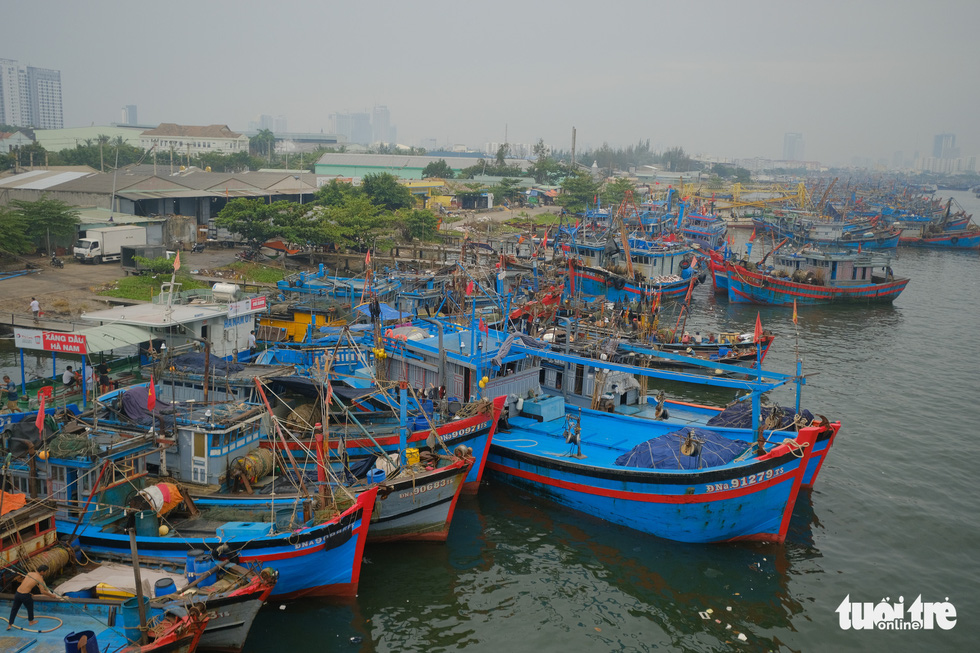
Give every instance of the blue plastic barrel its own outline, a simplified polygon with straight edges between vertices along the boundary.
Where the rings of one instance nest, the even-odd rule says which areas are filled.
[[[367,477],[367,481],[370,483],[380,483],[384,481],[386,477],[385,471],[377,468],[373,468],[368,472]]]
[[[152,510],[143,510],[135,514],[135,528],[137,536],[150,537],[156,537],[160,534],[158,530],[159,526],[156,512]]]
[[[65,649],[66,653],[79,653],[79,643],[83,637],[87,638],[86,644],[84,650],[85,653],[100,653],[100,648],[97,641],[95,632],[90,630],[76,632],[70,632],[64,639]]]
[[[208,553],[204,550],[198,549],[192,549],[186,553],[185,573],[188,583],[192,583],[196,580],[198,575],[196,562],[197,558]]]
[[[120,612],[125,636],[130,642],[139,642],[140,638],[140,630],[139,603],[137,598],[133,597],[123,602],[120,608]],[[144,605],[148,607],[148,601],[144,596]]]
[[[196,574],[201,577],[215,566],[210,554],[205,554],[197,557],[195,564]],[[213,585],[216,581],[217,573],[212,573],[198,583],[198,587],[202,588]]]
[[[156,581],[154,589],[154,594],[156,597],[165,596],[176,592],[176,586],[173,580],[169,578],[161,578]]]

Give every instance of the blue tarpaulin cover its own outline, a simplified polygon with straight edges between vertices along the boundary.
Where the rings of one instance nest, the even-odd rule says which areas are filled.
[[[380,303],[381,315],[381,320],[386,321],[406,319],[413,317],[412,312],[401,312],[391,307],[384,303]],[[370,306],[366,304],[356,307],[356,310],[366,315],[370,315]]]
[[[703,469],[723,465],[733,461],[750,447],[750,443],[725,437],[716,432],[699,428],[685,428],[652,439],[637,445],[630,451],[618,457],[614,463],[620,466],[653,469]],[[695,455],[681,454],[680,447],[690,434],[693,441],[701,444],[699,452]]]
[[[737,428],[752,428],[752,407],[750,401],[745,400],[731,404],[720,413],[707,420],[707,426]],[[785,429],[790,428],[794,421],[795,409],[786,407],[772,406],[762,406],[760,412],[760,420],[763,424],[773,411],[777,409],[782,411],[782,416],[778,429]],[[811,412],[804,409],[800,413],[810,423],[814,417]]]

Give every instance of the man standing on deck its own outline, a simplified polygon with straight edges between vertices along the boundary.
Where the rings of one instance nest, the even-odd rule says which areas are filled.
[[[33,316],[33,321],[36,325],[39,320],[40,307],[38,302],[35,297],[32,297],[30,304],[30,308],[32,312]]]
[[[7,395],[7,408],[12,412],[18,412],[17,400],[18,396],[17,385],[12,381],[8,375],[3,375],[3,388]]]
[[[254,356],[256,349],[256,339],[254,330],[250,332],[248,338],[248,343],[250,355]]]
[[[47,589],[43,579],[43,573],[48,571],[47,565],[40,565],[36,571],[29,572],[17,588],[14,597],[7,628],[8,631],[14,626],[14,622],[21,605],[26,605],[29,625],[36,625],[37,621],[34,617],[33,589],[37,587],[40,593],[51,598],[58,599],[59,597]]]

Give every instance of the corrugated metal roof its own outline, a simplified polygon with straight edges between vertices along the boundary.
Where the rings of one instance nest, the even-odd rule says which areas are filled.
[[[86,336],[86,350],[89,355],[150,341],[154,338],[153,334],[146,330],[135,326],[120,324],[112,324],[81,330],[75,333]]]
[[[92,175],[92,172],[51,171],[45,170],[41,171],[37,170],[15,175],[0,182],[1,187],[31,190],[46,190],[62,184]]]
[[[496,160],[490,157],[451,157],[404,155],[386,155],[343,153],[324,153],[318,161],[316,165],[351,166],[378,167],[383,168],[423,168],[432,163],[444,160],[450,168],[457,170],[481,164],[493,165]],[[521,159],[508,159],[504,162],[508,165],[518,166],[523,170],[530,166],[531,162]]]

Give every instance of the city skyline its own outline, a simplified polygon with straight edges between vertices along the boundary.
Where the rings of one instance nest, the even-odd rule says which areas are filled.
[[[365,6],[292,3],[290,11],[256,20],[246,17],[237,3],[173,1],[163,14],[137,4],[123,13],[109,0],[84,3],[59,2],[41,40],[24,31],[9,33],[0,56],[61,70],[66,127],[114,122],[122,106],[139,105],[141,123],[224,124],[241,131],[258,115],[287,116],[291,132],[330,132],[330,114],[369,113],[382,105],[398,121],[397,142],[415,146],[435,142],[441,148],[463,143],[476,150],[488,142],[545,143],[555,149],[570,150],[573,126],[579,151],[602,146],[623,147],[649,139],[654,150],[679,146],[689,153],[728,159],[755,157],[779,159],[785,133],[805,134],[807,160],[845,166],[856,158],[890,162],[896,152],[930,152],[935,134],[953,133],[963,157],[980,154],[980,126],[971,114],[980,103],[980,86],[970,82],[967,62],[980,60],[980,45],[971,33],[980,4],[947,0],[898,8],[881,0],[852,4],[831,2],[821,11],[761,0],[735,4],[708,0],[695,41],[679,26],[689,19],[689,8],[629,1],[605,10],[577,0],[526,4],[503,0],[490,16],[477,8],[436,0],[425,13],[404,4],[384,3],[384,12]],[[137,57],[120,56],[112,39],[86,39],[93,31],[120,33],[150,19],[160,35],[186,31],[189,16],[195,25],[227,25],[230,37],[190,49],[151,48]],[[299,43],[313,44],[290,66],[281,59],[282,48]],[[940,69],[952,82],[931,93],[921,91]],[[28,21],[29,5],[13,5],[7,17]],[[587,25],[587,33],[601,36],[602,48],[577,35]],[[537,32],[515,27],[514,16]],[[260,47],[239,48],[238,43],[262,43]],[[462,28],[480,23],[478,32]],[[846,9],[848,21],[836,19]],[[943,20],[954,11],[957,21]]]

